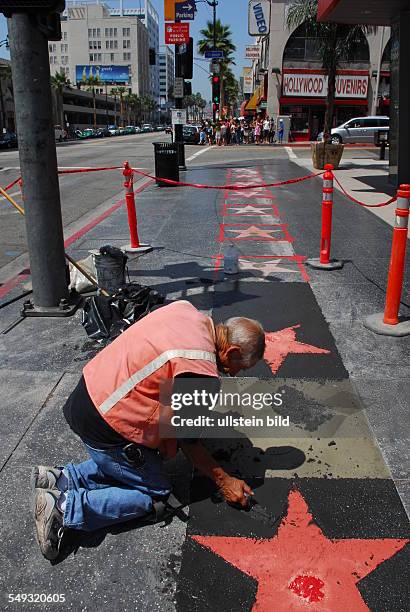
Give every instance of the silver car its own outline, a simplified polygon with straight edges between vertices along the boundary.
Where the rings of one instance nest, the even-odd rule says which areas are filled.
[[[331,130],[331,141],[336,144],[345,143],[374,143],[375,139],[375,135],[377,131],[384,131],[389,129],[389,117],[385,116],[369,116],[367,117],[361,117],[353,118],[347,121],[340,126]],[[323,140],[323,131],[318,136],[318,140]]]

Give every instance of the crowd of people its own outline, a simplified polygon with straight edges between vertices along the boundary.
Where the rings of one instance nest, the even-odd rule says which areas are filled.
[[[213,121],[204,121],[201,126],[200,131],[200,145],[213,145],[222,146],[248,144],[253,144],[257,145],[266,144],[282,144],[284,136],[284,124],[281,118],[277,127],[274,119],[267,116],[263,119],[230,119]]]

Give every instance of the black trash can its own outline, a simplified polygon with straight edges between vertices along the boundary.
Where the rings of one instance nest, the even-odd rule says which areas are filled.
[[[155,173],[156,177],[173,180],[174,181],[179,181],[179,164],[178,145],[175,143],[154,143],[155,161]],[[157,179],[157,185],[162,187],[165,186],[175,186]]]

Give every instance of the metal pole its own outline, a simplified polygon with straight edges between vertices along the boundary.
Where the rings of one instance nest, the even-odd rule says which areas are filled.
[[[106,111],[106,127],[108,128],[109,123],[108,122],[108,94],[107,83],[105,83],[105,93]]]
[[[68,297],[62,220],[52,113],[48,43],[44,35],[37,29],[34,17],[27,14],[14,14],[8,20],[15,106],[21,173],[23,179],[26,226],[33,290],[34,310],[43,310],[58,309],[62,299],[65,303]]]

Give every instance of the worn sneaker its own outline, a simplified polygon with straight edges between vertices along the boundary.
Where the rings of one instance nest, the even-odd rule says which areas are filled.
[[[62,469],[57,467],[45,466],[39,465],[34,467],[32,471],[31,478],[31,483],[32,489],[40,488],[45,489],[57,489],[57,482],[62,473]]]
[[[62,537],[64,532],[63,519],[63,513],[57,508],[57,503],[62,493],[54,489],[47,489],[37,488],[35,491],[35,500],[34,515],[36,526],[37,540],[44,557],[49,560],[55,560],[58,556]]]

